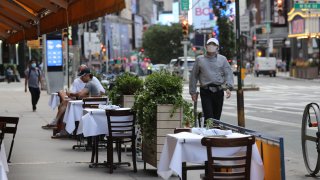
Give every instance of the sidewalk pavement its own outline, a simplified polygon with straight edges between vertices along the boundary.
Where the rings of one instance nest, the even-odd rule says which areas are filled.
[[[95,168],[89,168],[91,155],[91,151],[85,151],[81,149],[72,150],[72,146],[76,144],[76,140],[72,139],[51,139],[52,130],[45,130],[40,127],[46,124],[52,120],[55,115],[56,111],[51,110],[48,105],[49,96],[46,91],[42,91],[36,112],[32,112],[31,97],[30,92],[24,93],[24,78],[20,83],[16,82],[9,83],[5,82],[0,82],[0,116],[19,116],[20,118],[12,154],[9,165],[8,180],[52,180],[69,179],[73,178],[79,180],[86,180],[90,179],[99,180],[111,179],[118,180],[144,180],[155,179],[162,180],[157,176],[155,168],[147,165],[147,171],[143,171],[143,162],[137,162],[138,172],[136,173],[133,172],[133,167],[121,167],[116,169],[113,174],[109,174],[109,169],[103,167]],[[4,140],[7,156],[11,141],[11,135],[7,135]],[[106,161],[106,149],[100,149],[99,154],[99,161]],[[188,173],[190,179],[200,179],[199,172]],[[131,157],[122,152],[123,161],[131,161]],[[169,180],[174,180],[179,179],[176,175]]]

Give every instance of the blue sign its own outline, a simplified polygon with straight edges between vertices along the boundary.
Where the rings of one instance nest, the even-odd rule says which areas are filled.
[[[62,66],[63,64],[62,46],[62,40],[47,40],[46,45],[46,50],[47,54],[46,56],[47,62],[47,66],[50,67]]]

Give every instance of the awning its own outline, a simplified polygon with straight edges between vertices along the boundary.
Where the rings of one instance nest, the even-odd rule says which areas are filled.
[[[44,34],[65,28],[69,26],[81,23],[112,13],[121,11],[125,6],[125,0],[0,0],[0,39],[12,44],[20,41],[37,39],[40,35]]]

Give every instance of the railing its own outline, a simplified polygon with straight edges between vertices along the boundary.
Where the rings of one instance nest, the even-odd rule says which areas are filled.
[[[285,172],[284,149],[284,142],[282,137],[278,137],[266,135],[262,133],[244,128],[239,126],[232,125],[218,120],[213,120],[214,124],[219,126],[223,129],[229,129],[233,131],[241,133],[246,134],[254,135],[256,139],[256,143],[258,147],[264,166],[265,175],[264,179],[267,180],[285,180]]]

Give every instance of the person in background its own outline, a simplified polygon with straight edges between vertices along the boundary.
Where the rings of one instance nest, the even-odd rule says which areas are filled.
[[[37,108],[36,106],[40,97],[41,76],[41,71],[37,67],[36,62],[35,60],[31,60],[29,63],[29,65],[28,69],[25,70],[25,92],[27,92],[27,86],[31,95],[32,105],[32,110],[35,112]]]
[[[100,91],[97,85],[92,80],[93,76],[89,68],[84,68],[78,75],[84,83],[86,83],[83,89],[78,92],[75,93],[71,92],[65,92],[68,98],[75,99],[82,99],[86,97],[97,97],[101,95]],[[59,138],[68,137],[68,134],[65,129],[65,124],[63,123],[63,119],[61,115],[57,122],[60,126],[58,130],[59,132],[52,136],[52,138]],[[59,105],[59,107],[58,111],[62,112],[63,110],[63,115],[66,109],[68,101],[66,100]]]
[[[58,109],[58,111],[56,117],[48,124],[41,127],[44,129],[49,129],[56,128],[59,121],[63,121],[63,117],[69,100],[76,99],[76,97],[71,98],[70,99],[65,90],[60,90],[58,93],[60,99],[60,103]],[[79,92],[85,87],[86,83],[86,82],[81,75],[83,74],[81,72],[89,68],[85,65],[80,65],[78,69],[78,75],[79,77],[74,80],[70,91],[72,93],[77,93]],[[96,77],[92,76],[92,82],[96,85],[99,90],[100,94],[105,94],[105,90],[98,79]]]
[[[15,78],[14,80],[14,76],[12,68],[9,66],[6,71],[7,79],[7,81],[9,84],[12,80],[14,83]]]
[[[224,97],[224,89],[226,92],[226,98],[231,98],[231,90],[233,89],[234,81],[233,73],[229,63],[228,62],[226,57],[218,53],[219,45],[219,41],[214,38],[210,38],[206,44],[206,54],[197,57],[190,76],[189,85],[189,92],[191,96],[193,101],[197,101],[198,96],[197,89],[197,82],[200,81],[200,93],[203,112],[205,120],[211,118],[215,119],[220,120],[223,105]]]

